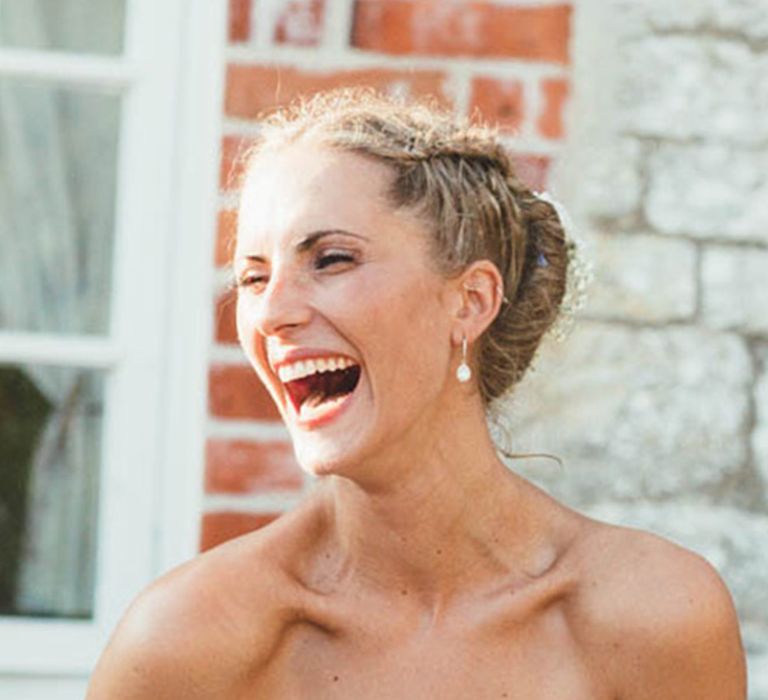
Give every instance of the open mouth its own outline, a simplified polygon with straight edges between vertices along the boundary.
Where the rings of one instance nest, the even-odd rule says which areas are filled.
[[[338,356],[305,360],[280,366],[278,375],[295,410],[301,418],[309,420],[329,413],[353,393],[360,379],[361,367],[349,358]]]

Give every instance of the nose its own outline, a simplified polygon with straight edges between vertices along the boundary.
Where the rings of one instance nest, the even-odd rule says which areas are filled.
[[[274,273],[263,291],[256,299],[252,310],[254,315],[253,320],[259,333],[265,337],[281,335],[307,324],[311,317],[311,309],[306,289],[295,276]]]

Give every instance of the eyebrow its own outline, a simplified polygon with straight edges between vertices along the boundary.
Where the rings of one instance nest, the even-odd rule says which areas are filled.
[[[363,240],[368,240],[365,236],[340,229],[332,229],[328,230],[321,230],[310,233],[300,240],[296,247],[297,251],[304,252],[308,250],[318,241],[327,236],[337,234],[343,235]]]
[[[366,236],[340,229],[330,229],[328,230],[320,230],[309,233],[299,240],[295,247],[298,252],[303,253],[309,250],[321,239],[331,235],[343,235],[366,241],[369,240]],[[244,256],[246,260],[263,263],[267,260],[261,255],[250,254]]]

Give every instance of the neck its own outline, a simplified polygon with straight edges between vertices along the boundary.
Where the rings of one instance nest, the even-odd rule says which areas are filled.
[[[530,547],[535,535],[530,502],[534,489],[509,471],[498,458],[488,430],[483,408],[479,403],[462,406],[437,431],[433,422],[429,430],[420,431],[387,450],[388,455],[377,455],[376,465],[368,464],[359,473],[386,475],[386,480],[369,481],[341,476],[327,476],[323,488],[332,535],[346,571],[351,571],[368,585],[419,596],[433,607],[453,595],[498,579],[505,574],[521,573],[537,567]],[[541,559],[541,548],[535,556]]]

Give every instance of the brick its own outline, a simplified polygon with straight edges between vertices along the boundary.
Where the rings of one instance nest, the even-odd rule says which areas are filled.
[[[279,413],[266,389],[255,374],[253,369],[246,365],[214,365],[209,372],[209,410],[213,416],[221,418],[268,420],[279,420]]]
[[[303,485],[303,473],[297,463],[290,442],[269,442],[261,443],[239,440],[211,440],[206,445],[206,462],[205,489],[207,493],[252,493],[269,490],[300,490]]]
[[[258,514],[235,512],[217,512],[213,513],[207,513],[203,516],[200,540],[200,552],[205,551],[234,538],[241,536],[265,526],[277,519],[281,515],[277,513]]]
[[[274,39],[276,43],[280,44],[298,46],[317,46],[321,41],[323,29],[325,9],[325,0],[292,0],[286,3],[275,25]]]
[[[535,191],[542,191],[546,189],[548,181],[551,164],[550,158],[546,156],[530,154],[513,153],[512,158],[516,173],[521,180],[530,188]]]
[[[541,109],[537,121],[537,128],[540,134],[546,138],[553,139],[561,139],[564,135],[564,113],[567,100],[569,96],[569,82],[564,79],[546,79],[541,82]]]
[[[221,210],[218,215],[214,260],[216,267],[223,267],[230,264],[232,257],[235,244],[238,210]]]
[[[229,32],[228,30],[229,41],[234,43],[241,42],[245,42],[250,39],[251,25],[252,0],[229,0]]]
[[[484,2],[447,2],[443,0],[399,0],[395,2],[383,2],[379,0],[356,0],[351,43],[356,48],[398,55],[418,55],[496,57],[546,61],[564,64],[569,62],[569,47],[571,8],[570,4],[534,7],[525,7]]]
[[[367,86],[388,93],[416,97],[434,96],[444,104],[450,103],[444,88],[445,75],[439,71],[394,70],[385,69],[306,70],[289,67],[276,67],[252,65],[233,64],[228,67],[225,100],[225,113],[231,117],[253,119],[264,113],[290,102],[299,95],[307,96],[317,92],[343,86]]]
[[[214,335],[216,342],[224,344],[238,344],[237,330],[236,325],[236,292],[233,290],[228,290],[217,296],[215,307],[214,330]]]
[[[472,82],[470,101],[470,112],[474,115],[477,111],[482,119],[496,124],[504,130],[515,131],[519,130],[525,118],[525,94],[523,81],[516,79],[499,79],[483,77],[477,77]]]
[[[252,138],[231,135],[227,135],[222,138],[219,185],[223,191],[239,189],[244,172],[247,153],[254,142]]]

